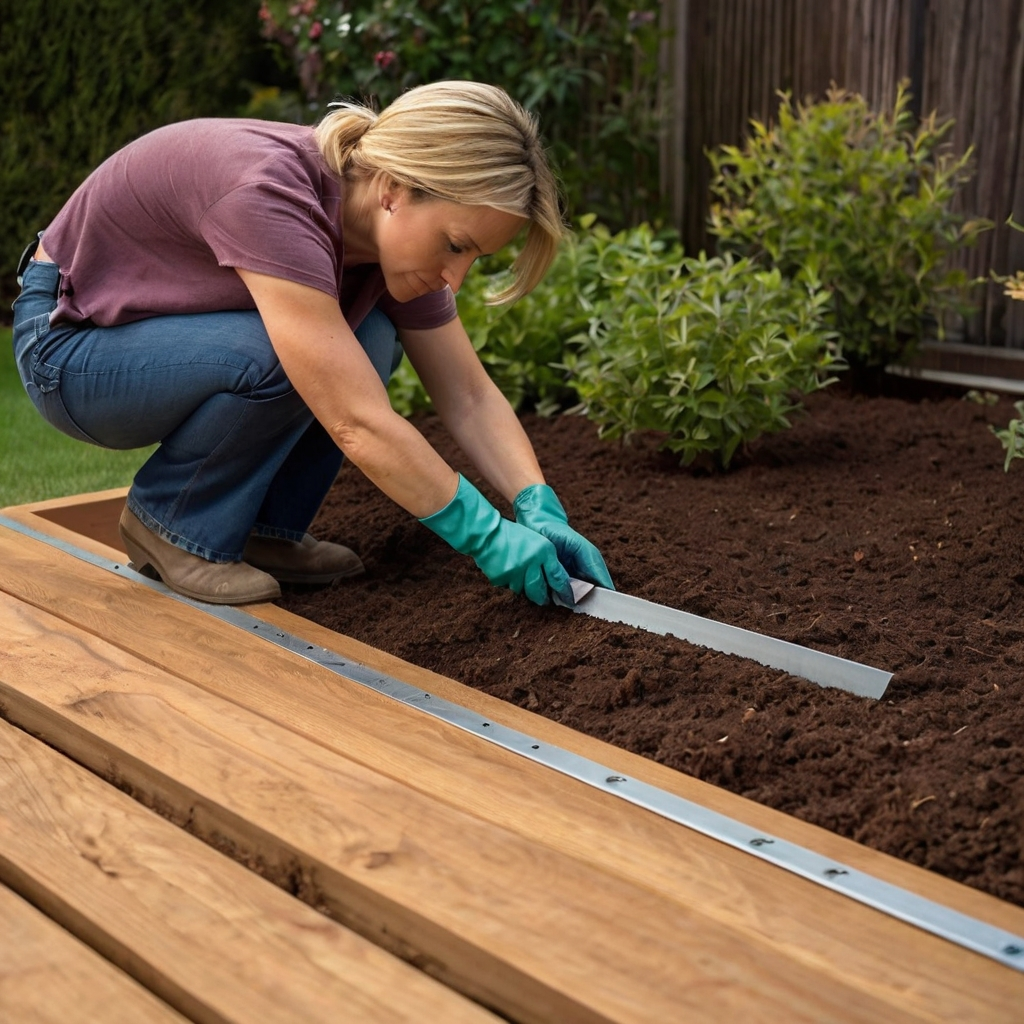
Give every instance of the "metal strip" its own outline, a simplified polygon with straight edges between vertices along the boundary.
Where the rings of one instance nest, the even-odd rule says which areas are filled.
[[[120,564],[77,547],[0,515],[0,525],[59,549],[79,559],[129,579],[207,613],[354,682],[364,685],[501,747],[755,857],[1019,971],[1024,972],[1024,937],[993,926],[770,834],[759,832],[736,820],[563,749],[541,743],[533,737],[482,718],[478,713],[433,695],[286,632],[235,607],[211,605],[188,599]]]
[[[751,659],[763,665],[799,676],[822,686],[836,687],[864,697],[881,698],[892,677],[892,673],[769,636],[596,586],[583,590],[588,585],[572,580],[577,603],[573,610],[612,622],[619,622],[662,635],[671,635],[697,645]]]

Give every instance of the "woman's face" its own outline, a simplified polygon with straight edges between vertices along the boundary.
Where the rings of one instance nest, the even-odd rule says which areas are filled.
[[[448,286],[456,293],[473,262],[479,256],[496,252],[509,243],[526,223],[526,219],[490,207],[464,205],[437,199],[413,199],[407,189],[392,189],[382,195],[376,238],[378,257],[388,290],[395,299],[403,302]]]

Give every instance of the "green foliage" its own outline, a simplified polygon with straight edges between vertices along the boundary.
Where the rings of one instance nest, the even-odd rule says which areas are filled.
[[[937,125],[934,113],[915,129],[907,92],[901,86],[891,112],[872,113],[862,97],[833,89],[822,103],[793,106],[788,94],[782,96],[776,128],[752,121],[753,133],[742,147],[726,146],[710,156],[713,167],[711,229],[718,237],[720,251],[748,256],[814,288],[820,283],[832,294],[828,322],[838,332],[844,356],[853,364],[872,368],[908,358],[933,320],[941,333],[946,314],[966,311],[965,296],[970,282],[963,270],[950,267],[949,256],[974,241],[989,222],[967,221],[953,210],[953,199],[969,177],[969,153],[955,157],[942,144],[952,122]]]
[[[1015,403],[1014,407],[1017,412],[1018,416],[1010,420],[1007,428],[999,429],[990,425],[990,429],[1000,441],[1006,453],[1004,465],[1004,471],[1008,472],[1011,464],[1015,459],[1024,458],[1024,400]]]
[[[8,306],[15,292],[14,270],[19,254],[34,232],[48,223],[72,191],[97,164],[124,143],[161,124],[196,116],[234,114],[249,96],[245,80],[259,73],[263,46],[251,0],[184,0],[178,3],[127,4],[110,0],[55,0],[42,9],[36,4],[5,4],[0,69],[5,99],[0,116],[0,295]]]
[[[504,285],[510,253],[496,254],[469,274],[458,296],[460,315],[490,376],[517,409],[532,408],[544,415],[574,405],[600,426],[603,437],[624,437],[655,430],[686,465],[705,452],[727,467],[739,446],[789,425],[788,415],[799,407],[798,397],[830,383],[829,371],[837,366],[831,344],[833,336],[821,320],[829,299],[827,291],[784,279],[778,270],[764,270],[748,259],[685,259],[676,233],[657,230],[646,224],[614,234],[588,214],[565,243],[547,276],[533,292],[512,306],[488,306],[486,298]],[[429,406],[413,371],[405,363],[390,386],[392,404],[403,414]]]
[[[471,79],[501,86],[528,108],[536,112],[565,185],[571,208],[597,210],[603,218],[622,225],[657,214],[657,92],[658,4],[651,0],[608,0],[600,5],[578,0],[490,0],[486,3],[453,0],[266,0],[260,11],[265,33],[284,61],[295,68],[303,86],[307,120],[316,119],[326,101],[339,95],[371,99],[381,108],[410,86],[443,79]]]
[[[747,258],[682,258],[678,250],[647,252],[642,262],[612,237],[599,263],[608,297],[596,308],[586,340],[570,351],[565,360],[587,416],[600,425],[602,436],[626,438],[644,431],[663,433],[663,446],[678,454],[684,465],[705,454],[727,467],[738,448],[762,435],[789,427],[789,414],[800,407],[799,397],[832,382],[827,373],[836,366],[830,343],[833,336],[820,319],[830,298],[823,289],[785,279],[777,268],[765,270]]]
[[[1004,285],[1004,292],[1007,297],[1019,301],[1024,301],[1024,270],[1018,270],[1010,275],[1001,275],[991,270],[990,274],[993,280]],[[1017,224],[1012,215],[1004,222],[1013,230],[1024,232],[1024,225]]]

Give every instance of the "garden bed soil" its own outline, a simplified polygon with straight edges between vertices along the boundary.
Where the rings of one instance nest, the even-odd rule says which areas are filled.
[[[648,436],[629,447],[598,439],[595,426],[580,417],[522,418],[548,476],[578,528],[601,548],[620,591],[895,672],[881,701],[818,686],[756,663],[554,607],[542,608],[490,585],[469,559],[454,552],[348,466],[343,469],[314,526],[318,536],[352,545],[365,560],[367,576],[318,591],[288,590],[281,603],[315,622],[683,772],[1024,907],[1024,465],[1003,469],[1003,451],[987,424],[1005,426],[1014,413],[1009,398],[990,408],[947,392],[907,397],[905,383],[901,394],[853,395],[838,386],[810,397],[792,430],[763,439],[727,473],[683,469]],[[453,466],[468,468],[433,416],[416,424]]]

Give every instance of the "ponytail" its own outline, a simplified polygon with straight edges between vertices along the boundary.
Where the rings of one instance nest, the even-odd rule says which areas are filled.
[[[337,108],[323,118],[315,130],[315,138],[319,149],[332,171],[340,177],[345,175],[353,153],[368,130],[376,123],[378,115],[369,107],[346,101],[339,101],[329,105]]]

